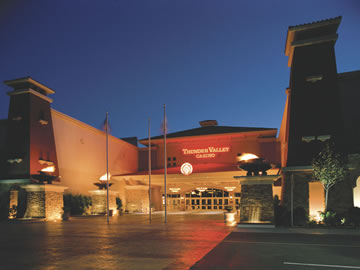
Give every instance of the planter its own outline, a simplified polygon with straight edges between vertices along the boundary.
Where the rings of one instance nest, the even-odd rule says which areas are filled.
[[[235,214],[237,213],[233,212],[225,212],[224,215],[225,223],[228,225],[234,225],[236,223],[235,218]]]

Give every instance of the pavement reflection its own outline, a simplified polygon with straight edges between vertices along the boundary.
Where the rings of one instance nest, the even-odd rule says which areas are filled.
[[[222,212],[202,213],[186,213],[169,213],[167,225],[163,223],[163,213],[155,213],[150,224],[146,214],[132,214],[111,218],[110,225],[106,224],[106,218],[102,216],[73,218],[69,222],[46,223],[18,224],[0,223],[2,232],[0,244],[1,269],[143,269],[187,269],[203,257],[217,245],[232,231],[233,227],[225,226]]]

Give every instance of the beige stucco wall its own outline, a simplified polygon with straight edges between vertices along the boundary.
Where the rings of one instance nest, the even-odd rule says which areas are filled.
[[[324,190],[322,184],[319,182],[310,182],[309,185],[309,213],[312,219],[319,220],[320,217],[318,213],[324,211],[325,207],[325,199]]]
[[[59,112],[52,109],[52,117],[60,176],[62,185],[68,186],[67,192],[78,193],[89,195],[88,191],[98,188],[92,184],[98,181],[99,177],[106,173],[106,136],[103,132],[84,123]],[[111,175],[132,173],[137,171],[138,165],[138,152],[137,147],[113,136],[109,136],[109,171]],[[120,191],[121,185],[115,181],[110,190]]]

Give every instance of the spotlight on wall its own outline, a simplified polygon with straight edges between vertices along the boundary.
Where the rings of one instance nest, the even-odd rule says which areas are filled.
[[[225,187],[225,190],[230,191],[232,191],[236,189],[236,187],[232,186],[228,187]]]

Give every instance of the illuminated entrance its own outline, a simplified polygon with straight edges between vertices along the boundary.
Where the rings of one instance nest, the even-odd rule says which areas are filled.
[[[167,194],[167,205],[169,210],[187,211],[196,210],[222,210],[229,206],[233,207],[234,210],[239,208],[241,193],[234,193],[231,196],[229,191],[213,188],[202,187],[190,191],[183,194]]]

